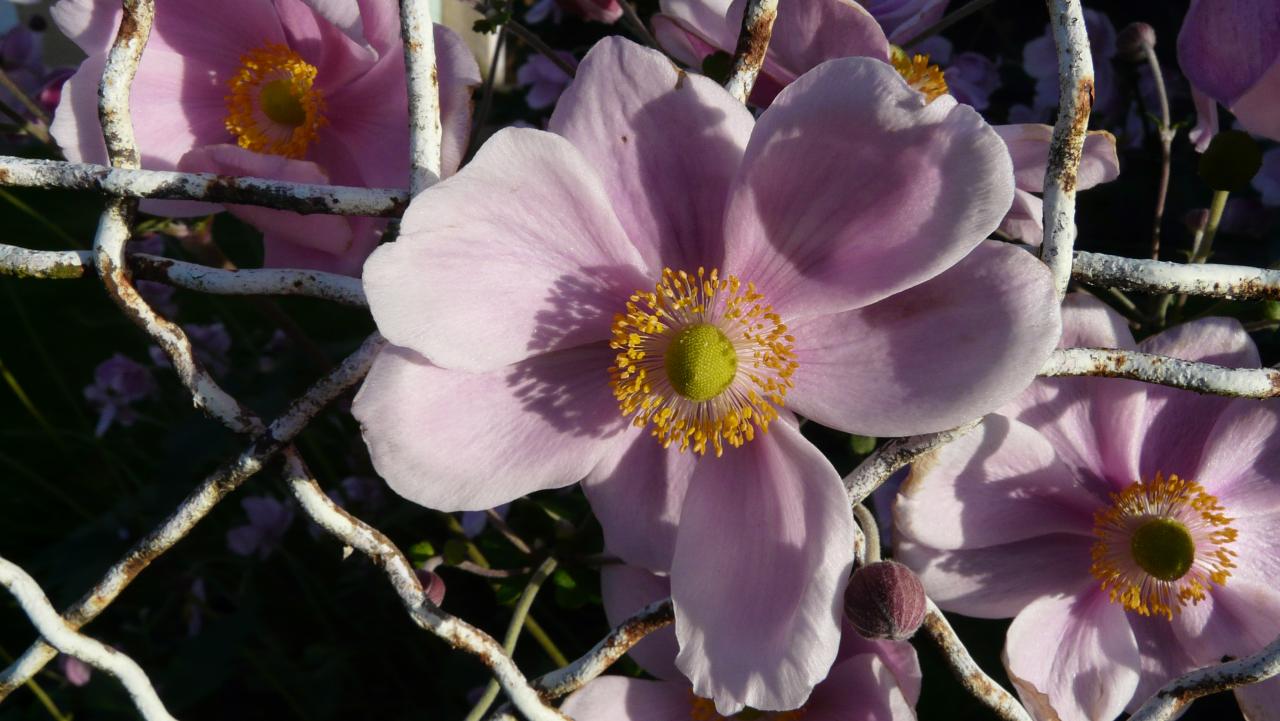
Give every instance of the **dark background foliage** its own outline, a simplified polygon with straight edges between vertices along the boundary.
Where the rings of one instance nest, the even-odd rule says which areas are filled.
[[[173,714],[183,719],[462,719],[487,679],[481,665],[412,625],[381,573],[357,554],[344,561],[338,543],[314,531],[300,514],[267,558],[244,557],[228,551],[227,532],[247,522],[239,501],[247,495],[288,498],[275,466],[254,478],[148,570],[90,628],[92,635],[128,652],[148,670]],[[82,396],[98,364],[116,352],[148,364],[147,340],[113,306],[95,280],[40,281],[0,278],[0,553],[29,569],[60,608],[70,604],[142,535],[158,524],[201,479],[245,444],[195,410],[171,373],[158,370],[159,396],[139,406],[140,420],[95,438],[96,414]],[[496,568],[526,568],[553,552],[562,566],[534,604],[532,616],[559,650],[573,659],[607,632],[598,589],[599,528],[578,490],[517,500],[507,521],[534,549],[534,559],[522,554],[491,527],[469,542],[453,517],[400,501],[387,490],[381,503],[345,499],[353,511],[383,530],[418,562],[444,556],[445,608],[500,637],[527,576],[493,582],[451,566],[462,558],[484,558]],[[184,323],[224,322],[232,340],[224,385],[264,416],[272,416],[373,329],[366,313],[318,301],[222,298],[177,291],[178,319]],[[1122,137],[1122,177],[1080,197],[1080,248],[1138,257],[1147,255],[1160,154],[1149,122],[1134,143]],[[1010,105],[1029,102],[1034,82],[1021,70],[1022,47],[1045,30],[1043,3],[999,0],[946,32],[958,51],[975,50],[999,61],[1003,87],[993,95],[989,119],[1003,123]],[[0,225],[6,242],[39,249],[87,248],[103,201],[85,194],[0,190]],[[1208,206],[1210,190],[1195,176],[1196,158],[1185,136],[1195,117],[1182,79],[1170,77],[1174,119],[1185,125],[1174,146],[1173,176],[1164,226],[1164,259],[1182,259],[1191,239],[1181,219],[1188,210]],[[356,427],[346,410],[347,399],[319,417],[298,442],[325,489],[337,489],[347,476],[374,477]],[[85,719],[128,719],[137,717],[120,686],[98,673],[84,687],[71,686],[53,663],[36,680],[64,715]],[[1276,261],[1280,246],[1275,213],[1263,211],[1250,191],[1239,196],[1244,220],[1224,229],[1216,245],[1215,261],[1265,266]],[[926,678],[918,715],[925,721],[988,718],[982,707],[960,689],[928,642],[918,644]],[[1186,4],[1137,0],[1092,4],[1120,28],[1137,19],[1155,26],[1162,63],[1175,69],[1174,41]],[[955,618],[955,626],[983,667],[1005,682],[999,659],[1006,622]],[[212,221],[212,238],[239,265],[256,266],[261,253],[257,234],[222,214]],[[567,17],[561,25],[536,26],[548,44],[579,56],[603,34],[624,31]],[[517,120],[539,125],[547,115],[526,106],[522,89],[498,86],[479,136]],[[33,631],[10,597],[0,594],[0,657],[6,662],[33,641]],[[805,429],[844,473],[861,459],[847,435],[810,425]],[[0,709],[0,721],[33,721],[51,718],[30,689],[20,689]],[[1252,322],[1268,317],[1269,305],[1191,302],[1183,315],[1230,314]],[[547,649],[526,633],[515,657],[531,676],[555,668]],[[1198,702],[1186,719],[1226,719],[1239,717],[1230,695]],[[164,250],[176,258],[205,259],[208,249],[169,238]],[[1136,68],[1116,62],[1124,98],[1134,98]],[[1278,360],[1274,330],[1255,334],[1268,363]],[[8,152],[53,157],[50,149],[14,141]],[[513,41],[509,62],[516,66],[529,50]],[[656,9],[656,0],[645,0],[639,10],[645,18]],[[614,671],[641,674],[629,660]],[[1094,127],[1107,127],[1113,119],[1095,116]]]

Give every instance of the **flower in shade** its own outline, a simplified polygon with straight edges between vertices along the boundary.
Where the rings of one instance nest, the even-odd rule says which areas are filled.
[[[117,352],[94,369],[94,382],[83,390],[84,396],[99,414],[94,435],[101,437],[115,423],[125,427],[133,426],[138,417],[133,405],[155,395],[158,389],[150,369]]]
[[[86,685],[92,677],[92,668],[79,659],[62,653],[58,658],[56,666],[70,684],[77,687]]]
[[[949,92],[960,102],[968,104],[980,111],[988,109],[990,97],[999,87],[1001,82],[997,64],[989,58],[976,52],[963,52],[951,59],[944,72],[944,76]]]
[[[762,721],[848,721],[852,719],[874,719],[878,721],[915,721],[914,707],[919,695],[921,675],[914,648],[906,642],[864,640],[845,626],[832,672],[814,690],[807,702],[797,710],[741,716]],[[675,667],[676,639],[670,627],[652,633],[631,650],[632,657],[659,681],[604,675],[586,684],[566,700],[561,710],[579,721],[727,721],[710,700],[696,695]],[[602,594],[609,621],[616,624],[641,608],[670,594],[670,583],[664,578],[630,566],[610,566],[602,571]]]
[[[1043,717],[1072,721],[1107,719],[1135,709],[1162,685],[1187,669],[1254,653],[1280,634],[1280,593],[1274,583],[1280,568],[1280,405],[1273,401],[1229,399],[1134,382],[1099,378],[1038,379],[1021,397],[916,468],[900,491],[895,514],[896,558],[917,570],[931,598],[947,611],[987,618],[1013,617],[1004,649],[1005,663],[1025,702]],[[1080,294],[1067,298],[1062,346],[1117,347],[1234,367],[1259,367],[1259,353],[1235,319],[1211,318],[1175,327],[1135,345],[1123,319],[1095,299]],[[1236,689],[1237,698],[1250,721],[1280,718],[1280,679]]]
[[[1113,103],[1119,96],[1115,75],[1111,62],[1117,51],[1117,31],[1109,18],[1103,13],[1085,7],[1083,12],[1094,71],[1094,94],[1093,111],[1106,112],[1112,109]],[[1044,34],[1027,43],[1023,51],[1023,69],[1035,82],[1035,93],[1032,110],[1036,117],[1043,119],[1050,109],[1058,107],[1059,101],[1058,58],[1051,27],[1046,23]]]
[[[559,25],[563,18],[563,12],[557,0],[537,0],[528,9],[525,14],[525,22],[528,24],[538,24],[546,20],[550,20],[553,25]]]
[[[1202,152],[1218,129],[1217,104],[1223,105],[1234,114],[1242,127],[1252,133],[1280,140],[1280,42],[1280,4],[1272,0],[1192,0],[1177,39],[1178,63],[1191,85],[1198,115],[1198,124],[1191,137]]]
[[[1251,181],[1253,186],[1260,194],[1262,203],[1267,206],[1280,207],[1280,147],[1273,147],[1263,153],[1261,168]]]
[[[962,53],[947,71],[942,70],[926,55],[889,47],[883,31],[861,7],[841,0],[814,0],[781,5],[760,78],[750,100],[763,106],[796,77],[825,61],[848,56],[863,56],[889,61],[911,87],[931,100],[950,92],[953,76],[962,84],[952,96],[963,103],[967,97],[978,110],[985,106],[984,88],[995,86],[980,77],[986,64],[995,65],[985,58],[964,59],[974,53]],[[740,1],[722,10],[723,0],[673,0],[663,5],[664,14],[654,17],[654,32],[665,48],[677,58],[696,67],[715,52],[734,47],[743,9]],[[1052,130],[1048,125],[1029,123],[993,127],[1008,145],[1013,160],[1016,195],[999,230],[1014,238],[1037,246],[1042,240],[1042,200],[1034,194],[1042,192]],[[1120,169],[1114,136],[1105,131],[1092,131],[1086,140],[1076,186],[1083,190],[1117,178]],[[929,45],[950,58],[950,43],[938,41]],[[1114,36],[1110,53],[1114,54]]]
[[[294,511],[290,506],[272,497],[266,496],[251,496],[242,500],[241,505],[247,517],[247,523],[233,528],[226,533],[226,544],[230,551],[241,556],[255,556],[264,561],[278,547],[294,518]]]
[[[892,42],[899,44],[908,42],[921,32],[940,20],[944,15],[950,0],[859,0],[860,4],[870,12],[884,29]]]
[[[395,0],[194,0],[157,0],[154,26],[133,82],[134,127],[144,168],[258,176],[288,181],[359,186],[406,188],[409,180],[408,119],[403,55]],[[50,130],[71,160],[102,163],[106,154],[97,115],[97,86],[121,10],[116,0],[61,0],[51,11],[58,26],[89,55],[67,85]],[[268,266],[299,266],[356,274],[387,223],[379,219],[299,214],[247,206],[231,206],[226,209],[263,231]],[[470,87],[479,82],[478,70],[468,50],[451,30],[435,27],[442,107],[444,171],[451,172],[459,164],[469,131]],[[144,211],[173,216],[205,215],[220,208],[208,204],[177,201],[144,201]]]
[[[888,40],[873,16],[860,5],[842,0],[806,0],[802,2],[780,3],[766,57],[750,98],[754,105],[767,106],[781,89],[812,68],[827,60],[844,57],[863,56],[888,62],[890,57]],[[711,56],[732,52],[736,44],[746,4],[744,0],[660,0],[661,13],[652,18],[653,33],[665,50],[678,60],[701,69]]]
[[[1005,145],[972,109],[946,97],[928,103],[884,62],[853,57],[821,65],[786,88],[757,120],[714,81],[678,71],[663,55],[617,38],[593,47],[550,118],[550,132],[510,128],[497,133],[460,173],[416,197],[406,214],[400,239],[374,252],[363,277],[374,317],[388,341],[353,405],[376,469],[399,494],[445,512],[485,509],[532,492],[582,481],[611,549],[630,563],[671,574],[680,665],[702,697],[715,698],[721,712],[798,707],[836,658],[840,598],[852,559],[853,518],[839,479],[821,453],[799,434],[792,411],[825,425],[876,437],[944,429],[998,406],[1029,382],[1058,337],[1058,320],[1045,269],[1024,251],[985,241],[1013,198],[1012,170]]]
[[[217,322],[206,324],[184,324],[182,327],[191,343],[195,358],[201,363],[214,375],[222,375],[230,369],[229,355],[232,339],[224,324]],[[163,350],[156,345],[148,348],[151,360],[160,368],[171,368],[171,362]]]
[[[571,78],[559,65],[540,53],[533,53],[517,70],[516,79],[518,85],[528,87],[526,101],[530,108],[539,109],[551,107],[556,101],[567,86]],[[558,51],[557,55],[573,66],[577,63],[571,54]]]
[[[485,530],[489,520],[487,511],[465,511],[460,514],[460,523],[465,537],[473,539]],[[505,519],[509,510],[510,504],[502,504],[492,509],[500,518]]]

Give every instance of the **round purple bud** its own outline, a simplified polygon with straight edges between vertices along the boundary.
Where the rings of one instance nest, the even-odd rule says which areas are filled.
[[[1143,22],[1135,22],[1125,27],[1119,34],[1117,38],[1117,52],[1130,61],[1137,62],[1145,60],[1146,48],[1154,48],[1156,43],[1156,34],[1152,26]]]
[[[437,607],[441,605],[445,596],[445,584],[442,578],[431,571],[424,569],[415,569],[415,573],[423,587],[426,596],[429,601]]]
[[[926,596],[921,581],[907,566],[894,561],[880,561],[859,568],[851,578],[845,594],[845,614],[857,634],[869,639],[905,640],[911,637],[923,622],[927,608]]]

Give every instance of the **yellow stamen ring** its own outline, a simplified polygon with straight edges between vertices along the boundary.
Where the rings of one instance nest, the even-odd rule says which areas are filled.
[[[1184,606],[1202,601],[1214,585],[1224,586],[1235,564],[1232,558],[1237,554],[1229,547],[1238,537],[1218,500],[1197,483],[1171,475],[1166,478],[1158,472],[1151,482],[1136,482],[1121,492],[1111,494],[1112,505],[1095,515],[1094,533],[1097,539],[1092,549],[1091,572],[1110,594],[1110,600],[1142,615],[1163,615],[1169,619]]]
[[[618,351],[609,381],[621,410],[638,427],[653,424],[652,433],[662,445],[704,454],[709,446],[722,456],[725,443],[736,448],[753,439],[757,429],[764,433],[783,403],[797,365],[792,348],[794,338],[754,285],[732,276],[721,278],[717,269],[692,273],[665,268],[653,292],[635,291],[626,304],[626,312],[615,315],[610,346]]]
[[[323,94],[313,86],[317,70],[292,50],[281,44],[270,43],[242,55],[240,70],[230,79],[225,126],[236,137],[238,146],[253,151],[298,159],[304,156],[310,143],[316,139],[319,128],[325,124]]]
[[[891,61],[893,66],[904,79],[909,86],[925,95],[926,99],[930,102],[949,92],[943,71],[936,65],[929,63],[929,56],[921,54],[908,55],[902,48],[895,45],[891,47]]]

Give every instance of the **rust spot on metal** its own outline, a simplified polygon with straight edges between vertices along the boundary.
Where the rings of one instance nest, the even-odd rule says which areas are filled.
[[[739,43],[738,54],[744,64],[748,67],[757,69],[762,67],[771,37],[772,27],[776,18],[776,11],[764,11],[752,19]]]

